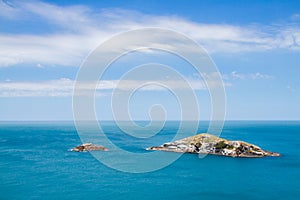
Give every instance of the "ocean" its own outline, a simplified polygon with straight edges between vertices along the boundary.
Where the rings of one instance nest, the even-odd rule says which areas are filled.
[[[0,199],[6,200],[15,199],[115,199],[170,199],[174,200],[178,199],[229,200],[235,199],[250,200],[300,199],[300,121],[226,121],[221,137],[234,140],[243,140],[258,145],[263,149],[282,154],[281,157],[247,158],[235,158],[209,155],[201,159],[195,154],[184,154],[178,160],[159,170],[146,173],[126,173],[108,167],[99,161],[90,153],[72,152],[68,150],[82,143],[72,122],[0,122]],[[143,149],[152,144],[160,145],[172,136],[178,127],[178,122],[167,122],[165,126],[161,131],[159,136],[147,143],[144,139],[128,141],[117,125],[111,122],[103,122],[103,129],[115,143],[124,149],[133,153],[148,153]],[[203,125],[199,127],[198,133],[206,132],[207,126]],[[114,152],[99,152],[107,155]],[[166,155],[175,153],[161,152]],[[98,134],[91,132],[92,136]]]

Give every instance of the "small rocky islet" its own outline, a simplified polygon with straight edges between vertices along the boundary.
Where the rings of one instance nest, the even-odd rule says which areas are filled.
[[[91,143],[86,143],[82,144],[71,149],[71,151],[80,152],[95,151],[108,151],[108,148],[107,148],[103,146],[96,145]]]
[[[232,141],[217,137],[213,135],[204,133],[189,137],[179,140],[172,142],[165,143],[159,146],[155,146],[147,148],[146,150],[154,150],[175,152],[182,153],[208,154],[219,155],[233,157],[241,157],[254,158],[258,158],[266,156],[280,156],[280,154],[264,150],[257,146],[243,141]]]

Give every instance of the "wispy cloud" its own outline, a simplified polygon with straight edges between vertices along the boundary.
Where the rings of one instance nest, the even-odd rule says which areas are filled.
[[[59,80],[54,80],[42,82],[12,82],[8,80],[8,81],[4,82],[0,82],[0,97],[25,97],[32,96],[30,97],[43,96],[69,96],[72,94],[73,88],[73,81],[72,81],[68,79],[61,79]]]
[[[267,74],[263,74],[259,72],[246,74],[244,73],[238,73],[237,71],[233,71],[229,74],[227,74],[223,75],[223,79],[226,80],[237,80],[235,79],[244,80],[249,80],[266,79],[273,79],[274,77],[274,76]]]
[[[94,84],[90,82],[81,82],[77,86],[80,90],[84,91],[88,91],[96,89],[96,96],[105,96],[110,94],[113,90],[122,91],[126,91],[130,90],[132,91],[137,89],[141,91],[160,91],[175,90],[177,91],[189,89],[196,90],[207,90],[207,86],[202,80],[196,79],[191,79],[185,80],[189,83],[187,84],[181,80],[149,80],[145,81],[139,80],[122,80],[122,82],[119,80],[103,80],[99,81],[95,88]],[[75,86],[76,82],[66,78],[55,80],[37,82],[15,82],[8,80],[0,82],[0,97],[38,97],[36,96],[45,97],[65,97],[73,95],[73,90]],[[214,87],[221,87],[220,83],[211,81],[209,86]],[[225,86],[230,86],[230,84],[225,83]]]
[[[279,49],[300,50],[300,27],[294,24],[289,25],[263,26],[259,25],[239,26],[219,24],[206,24],[194,22],[177,16],[156,16],[143,14],[138,12],[119,9],[109,9],[95,10],[92,8],[80,5],[70,6],[60,6],[38,1],[14,1],[10,3],[6,1],[0,1],[0,17],[6,20],[18,21],[35,20],[39,23],[46,23],[53,27],[52,32],[41,34],[20,34],[0,33],[0,67],[13,65],[23,63],[39,63],[43,65],[52,64],[66,66],[79,66],[81,62],[88,54],[93,49],[102,42],[113,35],[121,31],[126,31],[146,27],[158,27],[170,29],[183,33],[200,43],[211,53],[227,52],[236,53],[246,51],[263,51],[275,49]]]
[[[300,14],[298,13],[297,14],[293,14],[291,17],[291,20],[296,21],[300,20]]]
[[[288,91],[293,93],[296,92],[296,89],[289,85],[287,85],[286,88]]]

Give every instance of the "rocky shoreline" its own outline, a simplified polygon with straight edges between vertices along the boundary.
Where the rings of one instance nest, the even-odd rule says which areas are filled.
[[[217,137],[210,134],[204,133],[178,140],[173,142],[165,143],[159,146],[155,146],[147,148],[146,150],[154,150],[175,152],[184,153],[207,154],[220,155],[225,156],[236,157],[240,157],[257,158],[267,156],[280,156],[280,154],[264,150],[257,146],[243,141],[232,141]]]

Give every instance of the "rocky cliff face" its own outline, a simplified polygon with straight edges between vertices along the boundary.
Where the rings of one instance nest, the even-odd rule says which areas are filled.
[[[176,152],[185,153],[209,154],[221,155],[225,156],[238,157],[253,157],[276,156],[280,156],[280,154],[267,151],[263,150],[259,147],[255,145],[246,142],[240,141],[231,141],[214,136],[209,134],[204,133],[182,139],[174,142],[170,142],[159,146],[155,146],[147,148],[147,150],[155,150]]]

